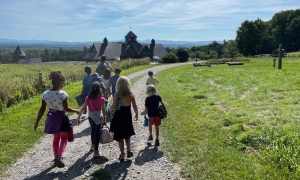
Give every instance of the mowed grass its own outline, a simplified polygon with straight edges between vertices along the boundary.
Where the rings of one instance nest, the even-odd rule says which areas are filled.
[[[36,133],[33,128],[37,115],[39,109],[41,104],[41,94],[36,96],[35,96],[29,100],[23,101],[17,105],[10,108],[5,109],[3,113],[0,114],[0,175],[3,174],[7,167],[12,164],[16,162],[18,158],[20,158],[27,149],[33,147],[34,143],[38,141],[40,137],[44,136],[44,120],[46,119],[46,115],[40,122],[39,130]],[[75,97],[81,93],[82,86],[81,82],[73,82],[75,83],[70,83],[62,89],[67,92],[69,96],[68,100],[69,106],[75,108],[79,108],[76,102]],[[138,66],[128,69],[122,71],[121,75],[126,76],[132,73],[155,66],[156,65],[151,64],[145,65]]]
[[[208,67],[195,67],[188,65],[177,67],[161,72],[156,75],[160,81],[158,90],[167,106],[169,115],[162,123],[162,132],[164,139],[163,145],[169,153],[172,161],[181,165],[182,176],[189,179],[298,179],[300,175],[300,133],[299,129],[300,121],[300,58],[283,58],[282,71],[272,67],[272,57],[262,59],[251,59],[242,66],[230,66],[224,65]]]

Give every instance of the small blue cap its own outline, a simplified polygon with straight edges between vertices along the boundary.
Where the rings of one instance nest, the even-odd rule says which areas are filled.
[[[149,70],[148,73],[148,75],[153,75],[153,71],[151,70]]]

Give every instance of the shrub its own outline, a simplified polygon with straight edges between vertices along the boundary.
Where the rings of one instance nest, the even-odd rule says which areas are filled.
[[[178,57],[178,61],[181,62],[187,62],[189,57],[189,53],[188,49],[187,49],[183,47],[179,47],[176,51],[176,56]]]
[[[162,57],[163,62],[166,63],[177,63],[178,61],[178,56],[177,58],[176,54],[172,53],[169,53],[165,55]]]

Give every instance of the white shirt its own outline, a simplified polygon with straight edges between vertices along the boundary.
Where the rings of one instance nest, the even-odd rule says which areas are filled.
[[[68,98],[68,94],[64,91],[60,90],[56,91],[52,91],[48,90],[44,92],[42,98],[46,103],[49,109],[57,110],[61,111],[65,111],[64,110],[63,106],[62,101]]]

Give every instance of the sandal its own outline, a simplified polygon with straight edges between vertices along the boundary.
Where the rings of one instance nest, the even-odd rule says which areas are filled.
[[[133,153],[130,151],[128,152],[127,153],[127,158],[129,158],[133,157]]]
[[[123,162],[124,161],[124,157],[122,160],[121,158],[121,154],[118,159],[121,161],[119,162]]]

